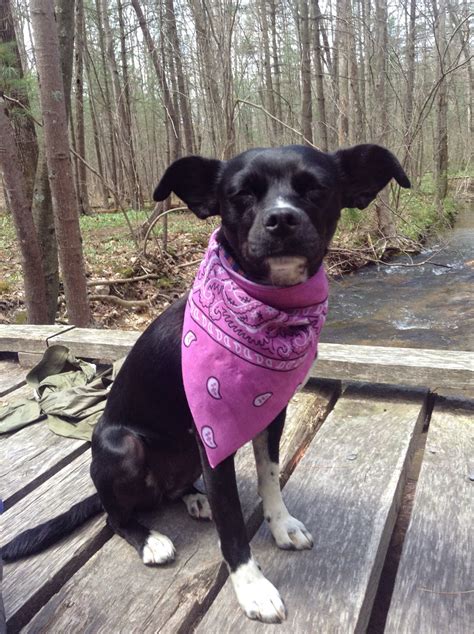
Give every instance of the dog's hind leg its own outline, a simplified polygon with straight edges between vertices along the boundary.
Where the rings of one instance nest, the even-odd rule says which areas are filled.
[[[199,491],[193,486],[181,497],[186,507],[188,512],[194,519],[201,519],[212,520],[212,514],[209,502],[207,496]]]
[[[253,444],[258,478],[258,490],[263,502],[264,516],[279,548],[290,550],[296,550],[311,549],[313,545],[312,537],[302,522],[291,516],[287,509],[282,497],[279,479],[279,443],[284,424],[286,412],[286,408],[270,425],[253,440]]]
[[[141,438],[122,427],[110,425],[103,426],[99,424],[94,433],[92,444],[93,456],[91,467],[91,476],[97,489],[104,508],[108,515],[107,522],[114,532],[122,537],[136,549],[145,564],[150,565],[163,564],[173,560],[175,556],[175,549],[170,539],[157,531],[151,530],[138,522],[134,516],[137,511],[157,504],[159,500],[157,492],[150,487],[147,478],[146,448]]]

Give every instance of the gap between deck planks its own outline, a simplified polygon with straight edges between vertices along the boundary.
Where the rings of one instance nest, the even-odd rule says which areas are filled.
[[[474,542],[473,534],[474,500],[474,471],[474,408],[458,407],[448,401],[435,405],[428,432],[424,458],[417,486],[413,510],[403,549],[385,629],[386,634],[409,634],[416,632],[472,634],[474,621],[474,575],[473,564]]]
[[[163,628],[166,632],[189,631],[186,625],[196,619],[203,605],[210,602],[222,585],[225,578],[214,525],[208,522],[199,522],[188,516],[182,501],[166,506],[154,517],[149,517],[147,522],[166,534],[173,540],[177,549],[177,561],[169,566],[154,568],[144,566],[135,551],[119,537],[115,536],[102,547],[51,599],[25,628],[24,632],[55,631],[81,631],[88,630],[96,632],[129,631],[155,632]],[[290,407],[282,441],[281,457],[284,471],[293,462],[301,447],[307,445],[336,399],[338,392],[334,386],[317,389],[310,387],[296,396]],[[251,446],[247,445],[237,456],[239,488],[245,517],[251,524],[256,525],[256,510],[259,505],[256,489],[256,477]],[[54,566],[55,556],[49,564]]]
[[[313,551],[293,552],[279,551],[272,542],[268,527],[263,524],[252,542],[253,552],[263,571],[280,591],[288,609],[288,620],[278,627],[278,632],[298,633],[319,632],[364,632],[367,626],[386,551],[398,510],[405,477],[415,443],[415,439],[424,421],[424,396],[399,393],[375,395],[353,388],[342,395],[283,490],[290,511],[312,531],[314,542]],[[264,632],[268,626],[246,619],[239,609],[229,579],[195,632]]]

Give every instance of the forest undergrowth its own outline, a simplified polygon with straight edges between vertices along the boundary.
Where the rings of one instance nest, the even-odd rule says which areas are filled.
[[[150,214],[150,209],[127,212],[130,226],[122,211],[97,209],[92,216],[82,216],[81,223],[89,293],[95,327],[141,330],[168,305],[184,293],[191,284],[211,232],[219,225],[218,217],[200,221],[189,211],[178,211],[168,214],[167,240],[166,249],[163,244],[164,221],[158,220],[146,242],[131,235],[130,225],[136,234]],[[412,254],[420,251],[429,234],[441,235],[452,224],[456,211],[456,198],[446,198],[442,216],[437,209],[431,189],[431,182],[426,182],[421,189],[402,192],[395,212],[397,235],[389,239],[379,234],[373,204],[366,210],[344,209],[325,267],[331,277],[344,274],[371,263],[388,260],[394,255],[401,252]],[[0,217],[0,323],[26,323],[19,251],[17,247],[11,217],[4,212]],[[64,301],[61,297],[57,321],[67,321]]]

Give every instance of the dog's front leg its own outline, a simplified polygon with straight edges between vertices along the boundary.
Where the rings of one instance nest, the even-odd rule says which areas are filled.
[[[279,445],[286,414],[286,408],[270,425],[253,440],[253,444],[258,478],[258,490],[263,502],[264,517],[278,546],[283,549],[303,550],[312,548],[313,542],[311,535],[302,522],[290,515],[282,498],[279,477]]]
[[[249,618],[269,623],[278,623],[286,618],[286,610],[278,591],[264,576],[251,554],[239,498],[236,480],[233,455],[226,459],[214,468],[209,465],[205,451],[200,444],[204,480],[213,518],[216,525],[223,557],[229,568],[230,576],[239,604]]]

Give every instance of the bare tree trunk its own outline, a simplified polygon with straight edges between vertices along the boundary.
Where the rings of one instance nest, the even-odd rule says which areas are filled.
[[[111,178],[113,186],[119,197],[123,192],[123,188],[119,182],[116,147],[114,136],[114,128],[112,102],[110,94],[110,88],[107,73],[104,32],[102,18],[100,0],[96,0],[95,5],[97,16],[97,22],[101,63],[104,75],[104,84],[103,88],[106,113],[108,139],[110,155],[110,160]],[[122,204],[123,200],[117,200],[115,204]]]
[[[71,111],[71,93],[73,70],[74,42],[75,26],[75,4],[76,0],[55,0],[55,12],[59,44],[61,71],[63,84],[67,117]]]
[[[459,20],[456,16],[452,5],[448,4],[451,17],[452,25],[456,30],[463,53],[468,76],[467,99],[467,116],[465,157],[464,165],[470,166],[473,160],[474,140],[474,64],[473,57],[471,53],[471,27],[469,18],[470,14],[467,0],[463,0],[461,18],[465,21],[461,28]]]
[[[75,64],[76,75],[75,88],[76,120],[76,139],[77,151],[80,157],[86,159],[85,137],[84,114],[84,89],[83,85],[84,67],[84,4],[83,0],[76,0],[76,41]],[[91,213],[87,183],[87,176],[85,164],[79,160],[77,165],[78,179],[78,187],[79,207],[80,213],[85,214]]]
[[[281,122],[283,118],[282,109],[281,86],[281,80],[280,59],[277,41],[277,26],[276,22],[277,20],[275,0],[269,0],[272,41],[272,53],[273,65],[274,83],[276,94],[275,105],[277,117]],[[276,130],[278,135],[282,135],[283,131],[282,125],[276,121]]]
[[[48,176],[48,170],[43,139],[39,152],[33,199],[32,213],[43,256],[43,268],[45,279],[48,313],[48,323],[54,323],[58,306],[59,282],[58,248],[56,236],[52,200]]]
[[[94,146],[96,155],[98,172],[101,178],[100,186],[103,208],[107,209],[109,205],[109,191],[102,180],[106,180],[106,173],[104,169],[103,158],[101,147],[101,137],[99,129],[98,119],[96,109],[96,105],[94,100],[92,88],[93,84],[92,78],[91,61],[89,57],[89,52],[86,43],[86,39],[84,39],[85,49],[85,63],[88,85],[89,104],[93,134]]]
[[[107,0],[101,0],[101,14],[104,31],[107,64],[112,81],[112,91],[115,108],[115,118],[114,120],[116,135],[118,142],[117,146],[121,159],[121,164],[127,185],[127,197],[129,202],[133,204],[135,196],[135,182],[131,149],[132,140],[129,133],[130,131],[127,121],[126,102],[124,92],[120,82],[120,77],[114,47],[114,42],[109,17],[109,9]]]
[[[178,156],[180,156],[182,148],[181,137],[181,124],[178,100],[178,91],[176,79],[176,74],[174,61],[174,57],[170,49],[170,43],[168,33],[167,22],[164,17],[163,5],[160,5],[159,10],[160,23],[163,25],[163,31],[164,35],[160,40],[160,46],[159,44],[161,65],[165,75],[169,80],[170,99],[173,105],[173,112],[175,113],[174,132],[177,140]],[[167,215],[164,219],[166,223],[168,219]]]
[[[105,175],[103,167],[102,153],[100,145],[100,138],[95,107],[91,93],[89,91],[89,103],[91,118],[93,132],[93,136],[96,155],[97,163],[97,170],[101,178],[99,186],[101,190],[103,208],[108,209],[108,204],[109,192],[108,188],[104,185],[103,180],[105,179]]]
[[[131,3],[136,13],[142,32],[160,84],[162,92],[165,111],[165,121],[170,147],[171,161],[179,156],[179,140],[175,132],[179,125],[166,76],[162,67],[155,44],[151,35],[140,4],[138,0],[131,0]]]
[[[439,7],[436,0],[432,0],[435,19],[435,37],[437,48],[437,68],[438,90],[436,98],[436,124],[434,154],[435,166],[435,175],[436,197],[437,204],[440,211],[442,207],[442,201],[446,198],[448,182],[447,176],[448,164],[448,144],[447,121],[447,82],[445,74],[446,32],[446,0],[439,0]]]
[[[46,155],[48,167],[60,261],[69,320],[74,325],[85,326],[90,323],[90,315],[78,214],[69,149],[66,103],[59,56],[59,41],[52,0],[31,0],[30,5],[40,81],[40,98],[43,115]]]
[[[59,274],[58,249],[52,198],[50,188],[44,138],[39,151],[38,161],[34,184],[34,190],[32,206],[32,213],[43,255],[43,268],[45,277],[48,311],[48,322],[53,324],[56,316],[59,291]],[[74,14],[75,0],[56,0],[56,16],[60,49],[61,70],[64,86],[64,100],[68,118],[71,108],[71,95],[74,37]]]
[[[301,112],[302,129],[303,135],[311,145],[313,141],[312,126],[312,106],[311,83],[311,55],[310,40],[309,17],[309,9],[307,0],[300,0],[299,5],[299,23],[300,39],[301,61],[301,85],[302,101]]]
[[[375,141],[381,144],[386,144],[388,128],[388,106],[386,84],[386,70],[388,53],[387,14],[387,0],[376,0],[375,11],[376,20],[375,43],[375,88],[374,93],[377,103],[375,110]],[[379,230],[383,236],[389,240],[395,237],[396,233],[393,216],[389,205],[388,186],[379,194],[376,204],[376,210]]]
[[[48,314],[47,323],[54,323],[58,301],[59,281],[58,256],[51,201],[51,195],[49,189],[48,172],[43,150],[38,145],[35,129],[32,119],[21,110],[13,120],[22,170],[25,177],[25,192],[30,205],[43,258],[44,283],[46,287]],[[0,30],[0,42],[3,36],[14,47],[15,37],[15,32],[13,28],[13,18],[9,0],[0,0],[0,9],[3,13],[0,19],[0,25],[3,24],[4,30]],[[24,106],[29,107],[29,99],[26,91],[13,90],[11,96],[19,100]],[[17,63],[22,64],[18,49],[15,46]],[[23,77],[22,66],[18,66],[17,71],[19,77]],[[16,109],[10,109],[13,115]]]
[[[346,0],[346,12],[347,22],[346,26],[347,36],[347,42],[349,85],[349,139],[351,144],[359,143],[364,140],[364,130],[359,85],[359,69],[357,61],[357,53],[354,23],[354,16],[351,4],[351,0]]]
[[[212,125],[211,131],[214,148],[214,155],[227,159],[235,153],[236,137],[234,118],[234,93],[232,60],[231,56],[233,31],[235,24],[235,15],[238,8],[238,4],[224,0],[215,1],[211,6],[204,0],[190,0],[190,6],[192,11],[196,29],[198,49],[201,60],[201,71],[207,99],[207,104]]]
[[[411,176],[414,164],[412,153],[412,144],[414,104],[415,72],[415,52],[416,30],[416,0],[410,0],[409,23],[407,37],[406,66],[407,64],[407,85],[404,114],[405,118],[405,130],[404,135],[405,139],[405,154],[403,164],[408,174]]]
[[[313,33],[314,53],[313,57],[316,76],[317,102],[318,106],[318,136],[317,140],[321,150],[325,152],[329,150],[326,111],[326,106],[324,86],[323,63],[323,52],[321,42],[320,26],[322,18],[318,0],[316,0],[311,4],[312,10],[311,16],[313,23]]]
[[[84,0],[76,0],[76,83],[75,87],[76,105],[76,138],[77,152],[85,161],[86,157],[86,144],[84,122]],[[87,176],[86,167],[82,161],[78,161],[77,171],[78,173],[78,183],[79,209],[82,214],[90,214],[91,210],[89,202],[89,193],[87,189]]]
[[[262,32],[263,54],[263,63],[265,82],[265,108],[276,118],[275,99],[271,68],[271,63],[269,39],[269,35],[266,0],[260,0],[259,5],[259,11],[261,20]],[[274,143],[277,136],[277,123],[276,119],[271,119],[270,122],[272,143]]]
[[[358,37],[358,49],[357,53],[358,65],[359,89],[359,95],[361,112],[362,126],[362,139],[365,141],[367,137],[366,124],[368,115],[367,110],[366,98],[367,70],[367,61],[366,57],[367,49],[366,43],[367,39],[367,27],[365,17],[364,4],[364,0],[355,0],[357,7],[356,27],[354,29]]]
[[[29,324],[42,324],[48,322],[46,292],[42,267],[42,256],[31,212],[31,204],[27,197],[27,187],[22,171],[20,167],[21,163],[18,155],[14,132],[7,115],[6,105],[4,99],[0,97],[0,162],[7,194],[9,200],[16,233],[22,257],[22,265],[25,293],[25,302],[27,309],[27,318]]]
[[[194,150],[194,143],[193,139],[194,135],[190,106],[189,105],[189,92],[186,85],[182,62],[182,54],[177,29],[174,2],[173,0],[165,0],[165,17],[168,27],[170,41],[176,65],[176,76],[178,87],[178,97],[183,126],[185,151],[189,154],[192,154]]]
[[[18,157],[24,176],[27,200],[31,203],[33,193],[36,168],[38,157],[38,146],[35,128],[32,119],[26,116],[21,108],[8,106],[10,120],[15,130],[15,138],[18,149]],[[0,0],[0,43],[5,43],[10,49],[14,71],[12,75],[16,80],[9,90],[9,96],[21,102],[25,107],[29,108],[29,97],[26,88],[21,85],[24,75],[22,63],[16,37],[10,0]],[[1,89],[6,90],[5,84]]]
[[[206,97],[205,106],[207,110],[207,116],[208,120],[213,122],[210,131],[211,141],[214,155],[220,156],[221,152],[220,141],[219,137],[224,129],[224,118],[222,110],[222,104],[216,65],[216,53],[211,49],[213,38],[211,30],[212,22],[211,23],[201,0],[190,0],[190,6],[193,16],[196,30],[197,46],[200,64],[200,74],[203,90]]]
[[[337,74],[337,95],[336,102],[338,110],[338,144],[341,146],[347,145],[349,138],[349,64],[348,60],[349,54],[348,48],[347,25],[348,19],[347,4],[348,0],[337,0],[337,11],[336,38],[335,55],[337,51],[337,64],[335,64],[335,71]]]
[[[130,103],[130,85],[126,50],[125,31],[123,12],[122,0],[118,0],[118,11],[120,34],[122,71],[123,83],[123,102],[124,122],[126,130],[126,136],[128,167],[127,171],[131,182],[131,194],[133,207],[137,209],[143,207],[143,198],[142,189],[139,177],[135,153],[135,146],[133,138],[132,117]]]

